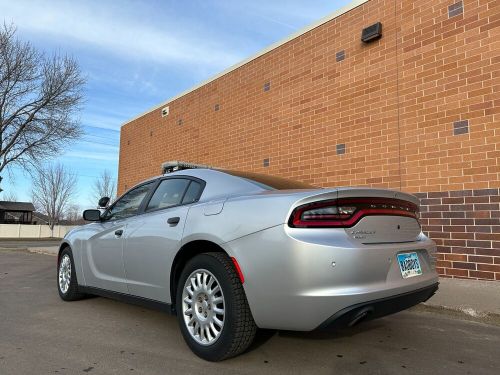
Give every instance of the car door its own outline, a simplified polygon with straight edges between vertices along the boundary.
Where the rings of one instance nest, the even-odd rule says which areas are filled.
[[[127,221],[139,212],[154,183],[155,182],[148,182],[137,187],[129,191],[116,201],[103,215],[101,221],[91,224],[94,233],[90,237],[83,245],[82,262],[85,280],[88,286],[124,293],[128,293],[123,261],[123,242],[124,234],[127,229]]]
[[[205,182],[197,179],[185,177],[170,177],[161,180],[144,209],[144,213],[130,220],[127,226],[127,232],[125,237],[124,258],[128,287],[130,294],[162,302],[170,302],[170,268],[176,253],[181,244],[185,221],[190,205],[199,200]]]

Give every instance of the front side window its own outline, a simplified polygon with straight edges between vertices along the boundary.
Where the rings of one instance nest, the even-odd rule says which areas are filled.
[[[136,214],[140,207],[142,202],[148,193],[149,189],[153,186],[153,182],[151,182],[140,186],[130,191],[120,198],[106,213],[104,217],[105,220],[117,220],[127,218],[132,216]]]
[[[191,181],[192,180],[180,178],[173,178],[171,179],[166,179],[161,182],[156,190],[147,206],[146,211],[155,210],[180,205],[181,203],[187,188]]]

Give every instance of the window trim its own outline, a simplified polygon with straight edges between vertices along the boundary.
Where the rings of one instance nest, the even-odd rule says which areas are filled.
[[[206,185],[205,181],[196,177],[184,175],[176,175],[172,176],[159,178],[151,193],[146,197],[146,201],[147,200],[142,208],[142,213],[147,213],[147,214],[159,211],[193,204],[199,201],[204,190]],[[161,183],[166,180],[171,180],[174,179],[179,179],[190,180],[185,189],[179,204],[175,205],[147,210],[147,206]],[[199,183],[201,187],[197,197],[195,200],[189,203],[182,203],[182,199],[183,200],[189,187],[193,181]]]

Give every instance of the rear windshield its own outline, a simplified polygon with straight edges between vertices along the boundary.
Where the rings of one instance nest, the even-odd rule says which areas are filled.
[[[299,189],[314,189],[318,187],[316,187],[309,184],[280,177],[273,176],[269,175],[247,172],[228,170],[223,170],[225,173],[242,178],[264,189],[269,190],[276,190]]]

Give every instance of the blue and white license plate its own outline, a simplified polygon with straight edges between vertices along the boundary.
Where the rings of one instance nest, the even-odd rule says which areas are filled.
[[[397,255],[398,262],[402,276],[404,279],[412,277],[421,275],[422,273],[421,267],[419,261],[418,256],[416,252],[412,252],[410,253],[402,253]]]

